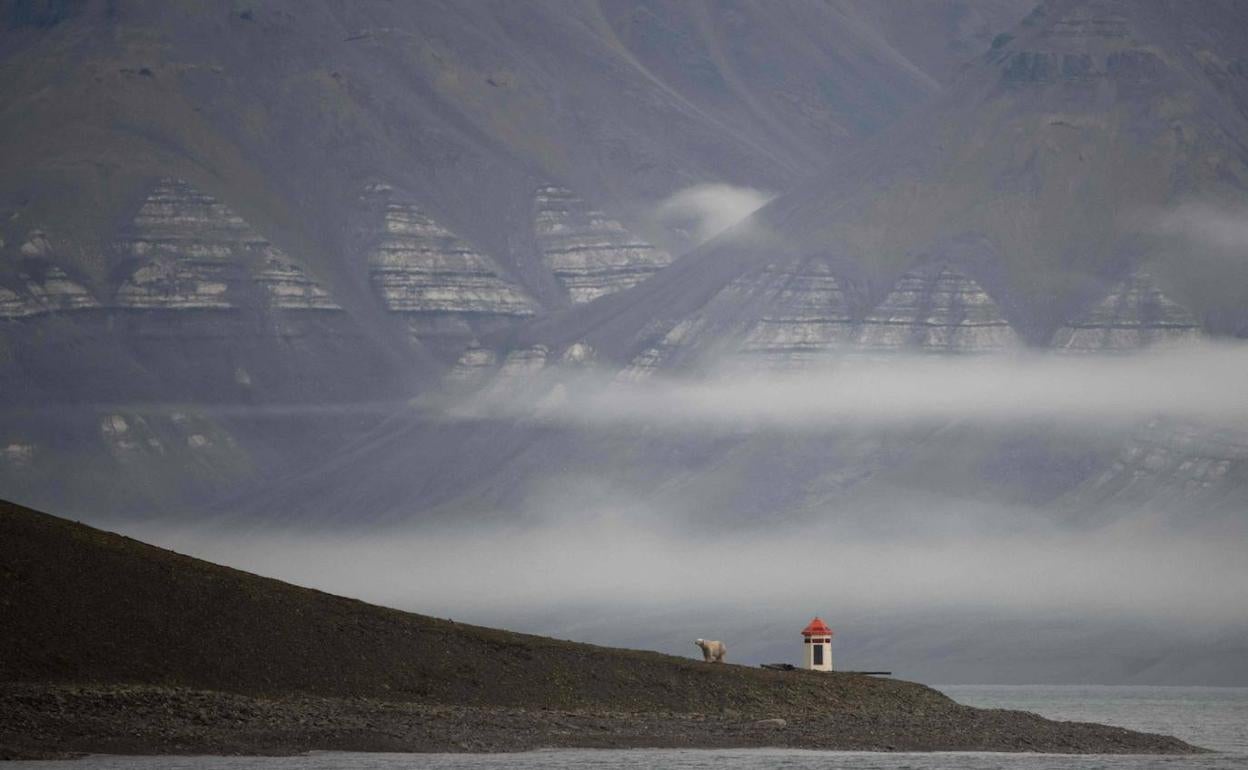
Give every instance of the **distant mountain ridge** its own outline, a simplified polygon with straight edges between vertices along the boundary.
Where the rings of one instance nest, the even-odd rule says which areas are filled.
[[[0,160],[0,407],[1,487],[22,499],[81,512],[185,510],[249,482],[298,470],[310,455],[325,458],[411,396],[457,385],[443,381],[462,356],[483,372],[512,353],[486,341],[537,317],[635,286],[693,246],[692,235],[657,221],[659,203],[693,184],[719,183],[779,193],[938,93],[968,60],[1028,12],[1031,0],[737,3],[731,9],[712,2],[343,3],[330,0],[246,4],[11,0],[0,5]],[[288,419],[244,419],[237,410],[258,408]],[[147,434],[118,441],[113,424]]]
[[[26,295],[16,269],[24,259],[65,272],[100,307],[137,302],[130,277],[135,219],[175,185],[244,221],[249,239],[266,241],[342,312],[346,329],[304,331],[306,355],[290,369],[313,363],[325,397],[363,383],[335,381],[344,368],[323,339],[349,333],[382,367],[374,392],[392,395],[429,382],[442,369],[427,348],[442,347],[388,312],[367,267],[354,223],[367,218],[367,188],[385,184],[439,227],[468,243],[545,312],[631,285],[690,245],[652,220],[663,198],[691,184],[715,181],[774,190],[786,188],[827,158],[937,92],[955,65],[1026,11],[1021,0],[983,6],[958,0],[878,8],[872,3],[746,3],[728,11],[709,4],[659,2],[424,4],[301,2],[230,11],[210,2],[174,9],[144,3],[12,1],[0,16],[0,70],[10,85],[1,104],[6,175],[0,186],[1,287]],[[590,262],[612,264],[611,237],[661,256],[627,281],[587,286],[553,260],[541,223],[543,196],[555,189],[585,220],[563,235],[575,254],[608,246]],[[200,304],[142,304],[184,336],[221,336],[196,310],[209,308]],[[138,353],[124,337],[113,355],[146,369],[176,399],[183,383],[161,383],[175,354],[154,348]],[[187,249],[198,236],[209,249],[235,225],[223,221],[197,232],[194,222],[172,219]],[[4,396],[43,385],[42,372],[19,358]],[[289,400],[303,396],[274,382],[256,382],[247,399]],[[223,251],[182,276],[237,267]],[[913,16],[930,19],[939,34],[921,38],[908,31]],[[240,300],[225,303],[272,322],[262,306]],[[265,354],[286,363],[291,351],[266,340]],[[70,314],[64,324],[94,333],[92,319]],[[237,398],[230,388],[209,388],[194,397]],[[55,325],[43,334],[60,340],[70,333]],[[77,391],[71,400],[98,400],[94,392]],[[434,305],[405,311],[437,314]]]

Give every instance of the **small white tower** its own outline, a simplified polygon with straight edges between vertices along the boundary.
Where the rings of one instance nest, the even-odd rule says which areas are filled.
[[[811,670],[828,672],[833,670],[831,643],[833,632],[819,617],[815,617],[802,632],[804,639],[804,668]]]

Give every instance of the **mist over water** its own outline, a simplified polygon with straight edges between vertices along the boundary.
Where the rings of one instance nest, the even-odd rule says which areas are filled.
[[[942,652],[922,649],[963,625],[975,629],[969,649],[991,653],[995,640],[1013,646],[1020,641],[1008,623],[1055,623],[1026,644],[1031,651],[1083,622],[1100,631],[1148,628],[1137,648],[1230,629],[1242,634],[1243,624],[1227,623],[1243,605],[1248,558],[1236,542],[1141,525],[1113,526],[1090,533],[1064,532],[1041,524],[1009,535],[977,536],[961,521],[942,530],[889,539],[856,536],[830,525],[695,536],[650,518],[642,521],[610,514],[595,518],[556,518],[519,527],[502,524],[440,531],[409,529],[315,535],[293,533],[185,536],[182,532],[141,531],[142,537],[219,562],[374,602],[459,620],[607,644],[646,647],[682,655],[694,653],[688,642],[699,636],[729,639],[733,661],[753,663],[794,658],[798,631],[811,614],[825,615],[842,633],[837,648],[845,667],[895,669],[917,675],[942,671],[930,658]],[[990,681],[1010,681],[1011,664],[979,666]],[[997,657],[1008,661],[1019,649],[997,649]],[[1121,672],[1101,670],[1109,681]]]
[[[1005,610],[1112,612],[1131,618],[1157,617],[1195,623],[1216,621],[1241,600],[1248,576],[1248,557],[1236,542],[1142,525],[1115,525],[1092,532],[1065,532],[1041,525],[1010,534],[976,536],[962,525],[894,539],[858,537],[833,525],[803,526],[777,532],[739,531],[700,538],[653,523],[608,516],[576,520],[557,518],[520,527],[503,524],[447,530],[395,527],[372,533],[251,533],[235,539],[228,534],[181,536],[153,528],[142,533],[174,546],[238,565],[263,566],[267,573],[389,603],[482,615],[506,607],[540,608],[551,605],[649,606],[658,611],[686,608],[785,607],[799,614],[813,602],[807,589],[816,588],[817,605],[851,611],[870,607],[908,610],[968,606]],[[794,565],[815,565],[810,572]]]
[[[1032,419],[1055,420],[1085,425],[1143,419],[1160,415],[1211,420],[1239,425],[1248,421],[1248,400],[1239,384],[1248,379],[1248,346],[1241,344],[1207,344],[1170,347],[1119,356],[1036,354],[969,357],[927,356],[846,357],[809,372],[789,373],[725,366],[708,377],[628,383],[596,380],[588,374],[578,388],[534,389],[520,396],[488,390],[483,398],[460,408],[469,413],[476,410],[579,423],[644,422],[689,427],[745,424],[775,426],[791,430],[822,429],[845,420],[881,425],[931,420],[969,419],[1017,423]]]
[[[456,517],[428,518],[413,499],[411,516],[388,524],[353,524],[350,515],[319,527],[174,527],[151,523],[129,533],[208,559],[365,600],[464,621],[600,643],[691,655],[693,637],[726,639],[732,661],[751,663],[795,658],[794,636],[812,614],[824,615],[838,631],[836,658],[843,668],[883,668],[930,681],[1184,681],[1217,684],[1248,677],[1248,554],[1242,547],[1246,521],[1238,513],[1179,515],[1163,508],[1089,514],[1048,504],[1007,504],[978,488],[954,488],[939,494],[898,484],[871,487],[877,491],[764,520],[725,521],[710,498],[622,484],[607,467],[596,475],[570,467],[553,470],[509,509],[461,509]],[[1239,384],[1248,380],[1248,349],[1235,346],[1203,346],[1108,359],[1052,356],[994,360],[915,359],[846,361],[815,374],[733,374],[623,385],[592,372],[561,372],[476,401],[419,405],[448,419],[507,419],[612,437],[620,430],[650,430],[683,437],[729,432],[838,436],[913,431],[917,425],[960,425],[940,451],[952,459],[981,432],[1052,428],[1060,436],[1126,435],[1143,421],[1178,420],[1209,430],[1240,430],[1248,412]]]

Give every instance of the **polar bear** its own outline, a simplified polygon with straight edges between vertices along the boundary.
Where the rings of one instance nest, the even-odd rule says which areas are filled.
[[[723,642],[719,641],[706,640],[699,638],[693,643],[701,648],[705,662],[723,663],[725,659],[727,651],[727,647]]]

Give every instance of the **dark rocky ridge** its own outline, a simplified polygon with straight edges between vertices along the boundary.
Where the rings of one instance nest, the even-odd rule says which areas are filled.
[[[5,503],[0,518],[0,603],[6,619],[0,638],[0,756],[35,756],[72,751],[283,753],[312,749],[495,750],[545,746],[709,746],[788,745],[836,748],[1188,753],[1197,750],[1175,739],[1086,724],[1050,722],[1030,714],[967,708],[921,685],[849,674],[788,673],[708,664],[653,653],[597,647],[472,626],[381,608],[224,568]]]

